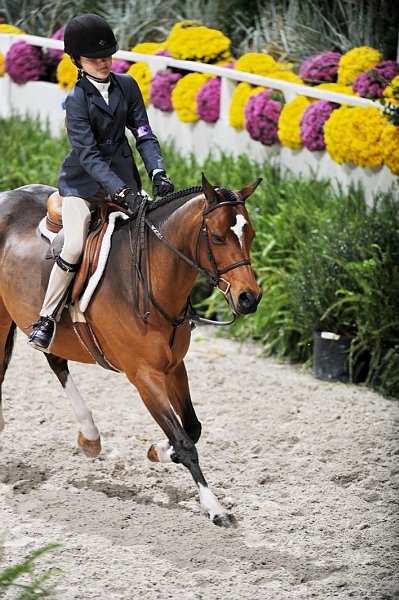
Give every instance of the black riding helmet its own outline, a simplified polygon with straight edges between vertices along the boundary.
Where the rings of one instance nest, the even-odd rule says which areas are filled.
[[[109,24],[100,16],[93,14],[84,14],[73,18],[67,25],[64,34],[64,52],[74,57],[101,58],[109,56],[113,54],[119,49],[113,32]]]

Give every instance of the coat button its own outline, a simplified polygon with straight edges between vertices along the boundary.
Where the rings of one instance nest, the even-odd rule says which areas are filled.
[[[107,139],[106,142],[107,145],[112,145],[112,140],[111,139]]]

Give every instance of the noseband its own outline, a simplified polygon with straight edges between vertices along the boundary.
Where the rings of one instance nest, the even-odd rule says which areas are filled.
[[[250,265],[251,261],[247,259],[239,261],[221,269],[217,265],[211,248],[206,221],[207,215],[219,208],[226,206],[245,205],[243,200],[226,200],[204,209],[202,215],[202,223],[197,235],[195,255],[195,262],[185,255],[165,238],[146,215],[146,205],[148,200],[144,197],[138,213],[133,236],[130,228],[130,242],[133,266],[133,270],[136,275],[136,280],[142,284],[145,295],[145,312],[140,312],[138,304],[137,285],[133,284],[133,302],[136,315],[144,321],[149,317],[149,300],[174,327],[180,326],[187,318],[218,325],[229,325],[235,321],[235,314],[232,320],[224,322],[218,322],[187,314],[191,302],[188,301],[185,315],[177,319],[172,318],[159,304],[148,289],[148,279],[146,270],[145,225],[159,241],[190,266],[206,277],[209,284],[218,289],[226,296],[230,293],[230,283],[225,280],[222,275],[236,268],[246,265]],[[199,253],[201,234],[203,238],[208,259],[212,269],[212,274],[199,264]],[[222,289],[219,285],[222,282],[226,284],[226,289]],[[142,249],[138,260],[138,245]]]

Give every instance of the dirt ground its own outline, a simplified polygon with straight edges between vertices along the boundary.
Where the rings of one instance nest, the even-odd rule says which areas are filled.
[[[187,360],[193,400],[204,429],[198,446],[202,465],[210,487],[241,523],[239,529],[220,530],[202,514],[193,482],[183,466],[151,464],[145,459],[148,446],[164,437],[125,377],[96,367],[72,364],[70,368],[79,389],[88,401],[102,435],[103,453],[97,460],[87,459],[76,448],[76,423],[64,392],[41,354],[28,348],[20,332],[4,386],[5,431],[0,435],[0,534],[4,552],[0,568],[20,561],[30,552],[52,542],[63,545],[38,564],[63,568],[65,574],[58,578],[56,597],[62,600],[156,600],[239,600],[354,599],[386,600],[399,598],[399,492],[399,404],[360,387],[316,380],[309,371],[262,357],[258,346],[238,343],[215,336],[214,329],[196,328]],[[16,598],[16,592],[4,594],[6,599]]]

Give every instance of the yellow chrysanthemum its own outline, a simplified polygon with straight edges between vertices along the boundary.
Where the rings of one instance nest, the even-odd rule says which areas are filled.
[[[233,94],[229,112],[229,122],[231,126],[237,129],[244,129],[245,111],[245,107],[249,97],[265,89],[264,87],[257,87],[245,82],[240,82],[237,86]]]
[[[21,35],[19,34],[24,34],[25,32],[19,28],[12,25],[4,24],[0,24],[0,34],[16,34]]]
[[[137,62],[130,66],[127,72],[129,74],[135,79],[139,87],[142,94],[145,105],[148,106],[149,104],[149,97],[152,74],[148,66],[145,62]]]
[[[161,44],[154,42],[143,42],[145,43],[141,43],[137,44],[130,49],[131,52],[135,52],[139,53],[152,55],[156,53],[157,51],[161,49],[162,44]]]
[[[393,104],[399,105],[399,75],[397,75],[383,91],[383,96],[388,103]]]
[[[351,130],[351,121],[350,116],[353,108],[343,104],[341,107],[334,110],[329,118],[324,125],[324,137],[326,145],[326,149],[334,161],[340,164],[348,161],[348,148],[350,147],[352,131]]]
[[[230,40],[220,31],[203,26],[194,21],[185,21],[176,24],[172,29],[166,41],[164,42],[163,47],[168,50],[172,57],[177,59],[198,61],[206,63],[214,63],[218,61],[227,60],[230,56]]]
[[[399,127],[394,125],[387,125],[383,130],[381,137],[382,155],[385,163],[394,175],[399,175]]]
[[[341,57],[338,68],[338,83],[344,85],[350,85],[353,83],[357,76],[369,70],[382,60],[382,54],[378,50],[365,46],[353,48]]]
[[[243,71],[248,73],[252,73],[265,76],[270,74],[272,71],[277,70],[277,64],[273,57],[267,54],[261,53],[247,53],[239,58],[235,64],[234,67],[235,70]]]
[[[355,92],[354,92],[351,86],[340,85],[337,83],[325,83],[315,86],[315,88],[326,90],[343,94],[355,96],[359,95]]]
[[[205,73],[190,73],[179,80],[172,92],[171,97],[173,107],[176,111],[180,120],[183,122],[194,122],[198,120],[197,106],[196,97],[199,90],[212,76]]]
[[[333,112],[324,127],[324,134],[327,150],[331,157],[338,163],[351,162],[364,167],[380,167],[383,160],[381,139],[383,131],[386,126],[387,120],[378,108],[372,107],[353,107],[343,106]]]
[[[280,80],[287,81],[303,85],[304,83],[302,79],[292,71],[282,71],[278,70],[270,73],[267,75],[269,76]]]
[[[5,73],[5,60],[4,56],[0,51],[0,77],[3,77]]]
[[[78,74],[78,70],[71,60],[69,55],[65,54],[57,66],[57,80],[60,87],[65,90],[69,90],[73,87],[77,80]]]
[[[279,117],[278,126],[278,135],[280,142],[284,145],[294,149],[300,148],[303,145],[300,137],[300,121],[304,111],[311,102],[306,96],[297,96],[296,98],[284,105]]]

